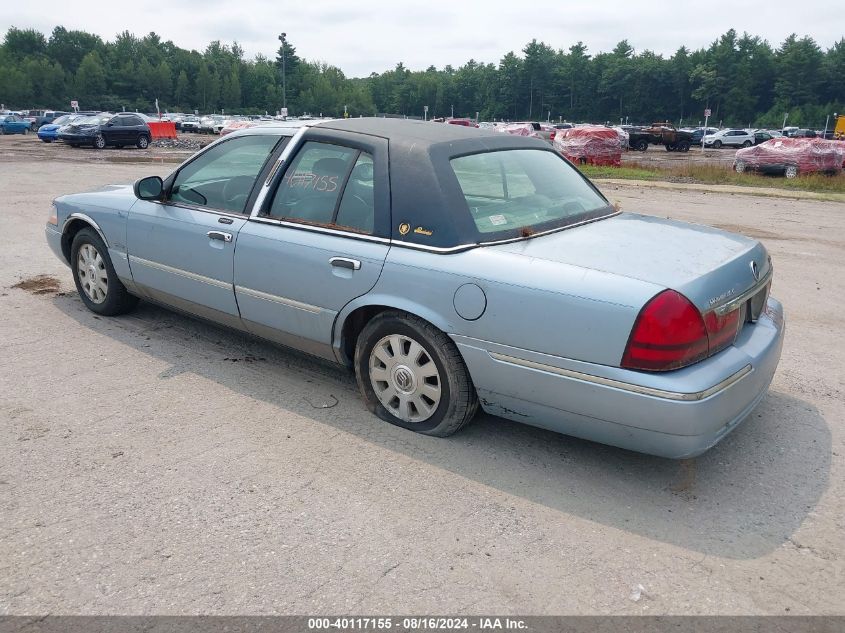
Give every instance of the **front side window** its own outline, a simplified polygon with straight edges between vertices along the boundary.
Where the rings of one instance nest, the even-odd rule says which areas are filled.
[[[477,231],[489,240],[517,235],[529,236],[532,232],[561,227],[608,213],[608,202],[570,165],[554,152],[541,150],[521,149],[489,152],[454,158],[450,161]]]
[[[373,160],[370,154],[351,148],[332,144],[309,141],[304,144],[285,173],[267,213],[272,218],[322,225],[372,234],[374,224],[374,195]]]
[[[243,213],[256,179],[266,161],[279,140],[279,136],[262,134],[241,137],[222,142],[209,149],[179,171],[172,185],[169,199],[173,202],[178,202],[207,207],[212,209],[237,213]]]

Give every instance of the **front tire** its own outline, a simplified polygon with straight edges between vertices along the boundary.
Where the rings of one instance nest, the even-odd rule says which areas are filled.
[[[478,401],[469,373],[457,348],[450,338],[426,321],[404,312],[390,310],[381,313],[369,321],[358,337],[354,361],[358,385],[367,406],[379,418],[392,424],[427,435],[444,437],[454,433],[471,421],[478,408]]]
[[[741,161],[736,161],[735,165],[734,166],[736,172],[739,173],[744,173],[746,170],[746,166],[745,162],[740,160]]]
[[[71,266],[76,287],[83,302],[89,310],[101,315],[112,316],[125,313],[133,309],[138,304],[138,299],[130,295],[117,276],[102,238],[92,228],[80,229],[74,238],[71,249]]]
[[[798,171],[798,166],[791,165],[786,167],[785,172],[785,177],[788,179],[793,179],[797,177],[799,172]]]
[[[722,143],[720,140],[716,140],[713,144],[713,148],[718,149],[716,150],[721,149],[722,145]]]

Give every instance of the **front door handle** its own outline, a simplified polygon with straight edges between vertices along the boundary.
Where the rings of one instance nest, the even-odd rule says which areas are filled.
[[[224,232],[211,230],[206,234],[210,239],[222,241],[227,242],[227,243],[232,241],[232,234]]]
[[[346,268],[352,270],[359,270],[361,267],[361,262],[358,260],[342,257],[332,257],[329,261],[330,264],[335,267]]]

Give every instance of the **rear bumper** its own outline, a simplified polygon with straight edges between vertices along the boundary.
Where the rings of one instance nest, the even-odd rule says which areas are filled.
[[[565,359],[459,336],[453,337],[466,362],[484,408],[488,413],[590,440],[668,458],[686,458],[701,454],[717,443],[746,418],[765,394],[779,362],[784,334],[783,310],[779,302],[770,298],[767,307],[757,323],[745,327],[733,346],[706,360],[684,369],[663,373],[638,372]]]

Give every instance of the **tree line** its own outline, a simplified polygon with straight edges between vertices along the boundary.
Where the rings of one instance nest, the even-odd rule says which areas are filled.
[[[96,35],[57,26],[48,37],[34,29],[9,28],[0,49],[0,101],[8,108],[66,108],[73,98],[85,109],[153,111],[156,98],[162,110],[240,113],[275,113],[283,106],[282,55],[285,63],[285,96],[289,113],[331,116],[389,114],[422,117],[426,105],[429,117],[453,116],[479,117],[483,120],[555,120],[646,123],[661,120],[698,124],[706,107],[712,111],[711,123],[779,127],[788,111],[790,124],[820,128],[828,114],[845,111],[845,37],[824,51],[810,36],[791,35],[776,47],[760,37],[729,30],[708,47],[692,51],[682,46],[668,58],[648,50],[638,52],[624,39],[611,51],[591,54],[581,41],[561,49],[533,39],[519,53],[509,52],[496,64],[470,60],[462,66],[411,71],[400,62],[393,69],[361,78],[349,78],[335,65],[300,58],[291,44],[281,47],[273,60],[259,54],[248,60],[238,43],[211,42],[203,52],[183,49],[153,33],[140,38],[125,30],[109,42]]]

